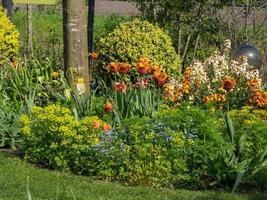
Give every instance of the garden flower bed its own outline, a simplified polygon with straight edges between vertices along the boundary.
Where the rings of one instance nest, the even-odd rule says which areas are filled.
[[[1,147],[21,151],[23,159],[39,167],[110,181],[117,181],[126,185],[145,186],[173,189],[241,191],[266,191],[267,177],[267,97],[266,84],[261,78],[259,71],[249,64],[247,58],[243,57],[238,60],[231,60],[231,45],[228,39],[220,49],[201,61],[197,60],[181,71],[181,61],[172,44],[171,39],[162,29],[145,21],[134,19],[120,24],[109,33],[99,39],[97,51],[89,54],[92,64],[90,93],[86,92],[84,79],[80,77],[71,81],[66,78],[63,72],[48,59],[44,60],[33,59],[27,60],[17,58],[16,62],[6,56],[0,69],[0,127]],[[12,163],[20,163],[23,161],[14,161],[0,153],[0,159]],[[28,195],[30,190],[26,188]],[[206,194],[200,194],[204,198]],[[191,198],[197,198],[196,194]],[[212,198],[207,194],[207,198]]]

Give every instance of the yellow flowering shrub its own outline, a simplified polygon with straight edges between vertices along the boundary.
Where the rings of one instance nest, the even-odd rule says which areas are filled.
[[[3,10],[4,9],[0,6],[0,51],[0,65],[8,61],[10,60],[8,59],[13,59],[17,56],[19,49],[19,34],[15,27],[12,23],[8,18]]]
[[[70,110],[64,107],[57,105],[50,105],[44,108],[38,107],[32,107],[31,112],[27,115],[25,114],[20,117],[20,123],[21,127],[20,129],[23,140],[22,149],[24,151],[26,159],[32,162],[47,165],[52,168],[73,168],[78,158],[80,153],[84,151],[88,153],[92,147],[99,142],[99,137],[110,129],[109,125],[101,120],[97,117],[87,117],[80,120],[81,121],[76,120],[74,116]],[[86,158],[90,159],[90,155]]]

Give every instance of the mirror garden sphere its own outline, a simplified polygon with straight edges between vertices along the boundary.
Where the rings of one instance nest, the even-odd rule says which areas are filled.
[[[261,62],[261,55],[258,49],[251,45],[247,44],[240,46],[236,48],[233,52],[232,58],[238,61],[240,57],[245,56],[249,59],[248,60],[249,65],[250,65],[258,69],[260,69],[262,63]]]

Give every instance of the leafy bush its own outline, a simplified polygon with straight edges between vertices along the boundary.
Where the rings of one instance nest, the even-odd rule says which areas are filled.
[[[147,184],[166,184],[173,185],[177,187],[183,187],[200,188],[207,187],[217,177],[209,177],[210,167],[213,160],[217,157],[217,153],[221,150],[224,144],[223,136],[221,133],[221,128],[214,115],[195,107],[188,107],[186,106],[179,109],[170,110],[166,110],[159,114],[153,119],[143,118],[134,118],[127,120],[125,132],[126,143],[131,150],[133,159],[126,164],[126,170],[127,180],[140,184],[145,180]]]
[[[234,192],[237,188],[243,179],[245,179],[247,184],[249,182],[257,177],[257,175],[262,174],[266,173],[267,161],[267,155],[266,140],[261,132],[265,130],[266,125],[265,121],[266,117],[266,111],[257,111],[252,114],[250,110],[248,107],[241,110],[228,112],[225,113],[225,122],[227,129],[228,137],[232,142],[226,146],[223,151],[219,153],[218,159],[215,160],[213,166],[215,170],[215,173],[220,180],[222,184],[229,186],[233,186],[232,192]],[[234,123],[232,119],[231,114],[238,119],[235,119],[238,124]],[[250,128],[254,128],[256,132],[251,131]],[[258,181],[255,181],[254,185],[258,185]],[[237,132],[235,130],[235,125],[238,127]],[[263,143],[262,143],[258,140],[263,140]],[[258,124],[254,127],[252,126]],[[256,137],[259,135],[259,138]],[[250,150],[254,150],[253,152]]]
[[[51,168],[68,168],[72,169],[79,168],[79,166],[76,162],[82,154],[86,154],[88,159],[90,160],[92,153],[91,149],[99,140],[100,135],[105,132],[103,130],[109,131],[110,126],[96,117],[87,117],[79,121],[75,120],[75,118],[72,114],[71,111],[66,108],[55,105],[50,105],[44,108],[38,107],[33,107],[28,115],[22,115],[20,119],[22,136],[24,140],[22,147],[22,149],[25,153],[25,158],[32,162],[42,164]],[[86,169],[80,169],[81,172]]]
[[[125,167],[124,172],[120,174],[126,182],[136,185],[147,185],[154,186],[167,185],[170,178],[171,172],[171,165],[169,160],[167,160],[167,154],[168,152],[164,142],[166,142],[165,138],[160,135],[156,133],[150,128],[151,122],[148,118],[145,117],[141,118],[135,117],[127,120],[125,130],[123,130],[122,136],[129,150],[129,158],[125,163]]]
[[[96,44],[98,43],[97,41],[102,37],[113,31],[120,23],[123,23],[128,21],[132,19],[131,18],[127,16],[120,16],[113,14],[109,16],[104,18],[103,22],[100,24],[104,27],[100,28],[97,27],[97,25],[95,29],[96,33]],[[97,18],[96,19],[97,21]]]
[[[125,120],[123,125],[111,130],[109,125],[96,117],[86,117],[77,121],[69,109],[56,105],[50,105],[44,108],[33,107],[30,113],[22,116],[20,120],[23,142],[21,148],[25,153],[25,158],[30,161],[47,167],[59,169],[68,169],[78,174],[91,175],[112,180],[117,179],[129,184],[140,185],[197,188],[213,188],[219,185],[228,186],[236,188],[236,179],[239,183],[244,174],[246,182],[255,179],[258,174],[265,173],[264,169],[266,161],[266,140],[264,136],[265,128],[266,111],[254,111],[250,114],[249,108],[244,108],[239,118],[238,111],[232,111],[234,123],[238,123],[236,130],[236,138],[241,137],[232,142],[224,133],[224,122],[221,114],[185,104],[173,109],[162,106],[162,111],[151,118],[135,116]],[[244,146],[242,141],[243,135],[248,136]],[[107,111],[113,107],[106,107]],[[239,125],[243,122],[244,126]]]
[[[246,140],[244,148],[244,157],[247,158],[252,157],[256,154],[262,152],[266,149],[267,145],[267,139],[266,135],[267,131],[267,111],[265,110],[256,110],[251,107],[246,106],[248,107],[244,107],[240,110],[231,110],[230,114],[232,118],[235,130],[236,138],[238,140],[239,140],[241,136],[246,136]]]
[[[0,106],[0,147],[9,147],[14,150],[16,149],[21,140],[19,133],[19,121],[20,111],[10,100],[7,96],[3,95],[1,95]]]
[[[18,37],[19,39],[19,34],[16,30],[15,27],[8,18],[3,10],[3,9],[0,5],[0,22],[1,20],[0,27],[0,64],[2,64],[9,61],[10,59],[12,62],[12,58],[14,60],[17,55],[19,48],[19,44]]]
[[[103,63],[101,64],[105,65],[114,61],[121,62],[125,62],[134,65],[140,57],[146,57],[152,60],[154,64],[163,67],[168,72],[172,72],[179,75],[180,64],[180,60],[173,47],[170,37],[161,29],[153,25],[146,21],[136,19],[132,21],[126,22],[121,24],[105,37],[101,38],[98,44],[99,54],[99,58]],[[104,73],[106,73],[106,70],[102,71]],[[103,66],[104,68],[107,66]]]

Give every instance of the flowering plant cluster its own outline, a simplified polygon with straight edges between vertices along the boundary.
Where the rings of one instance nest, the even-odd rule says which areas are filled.
[[[238,61],[230,60],[227,55],[227,51],[222,54],[215,52],[215,54],[202,62],[196,61],[184,70],[182,81],[170,81],[164,85],[165,98],[174,102],[178,102],[184,100],[188,100],[193,103],[203,105],[214,104],[220,108],[226,105],[227,101],[231,107],[241,107],[248,104],[263,108],[267,106],[267,91],[262,91],[262,81],[260,77],[259,71],[252,66],[250,66],[246,57],[244,57]]]
[[[115,83],[113,84],[114,88],[117,92],[124,92],[128,89],[132,87],[140,89],[148,87],[150,83],[151,84],[155,83],[154,85],[160,86],[164,85],[167,81],[168,80],[168,76],[164,71],[163,69],[158,66],[154,65],[150,59],[143,57],[136,62],[135,66],[133,66],[127,63],[117,62],[113,62],[108,64],[107,66],[107,70],[115,76]]]
[[[104,111],[107,113],[115,113],[117,119],[113,120],[117,122],[134,115],[145,116],[152,116],[157,110],[159,106],[162,102],[162,86],[168,81],[169,77],[165,71],[159,66],[153,64],[151,60],[145,57],[140,57],[134,65],[128,63],[120,62],[112,62],[106,65],[106,69],[112,76],[112,88],[107,87],[108,95],[108,100],[104,106]]]
[[[20,117],[21,134],[24,141],[21,148],[25,153],[25,158],[30,161],[36,163],[41,163],[45,162],[49,163],[49,167],[56,168],[71,168],[72,166],[71,162],[76,162],[75,159],[78,159],[80,152],[89,153],[87,152],[92,147],[102,142],[102,138],[107,134],[110,134],[111,130],[111,126],[107,123],[95,116],[90,117],[86,117],[80,120],[76,120],[71,111],[66,108],[53,104],[43,108],[35,106],[32,108],[29,114],[25,114]]]

